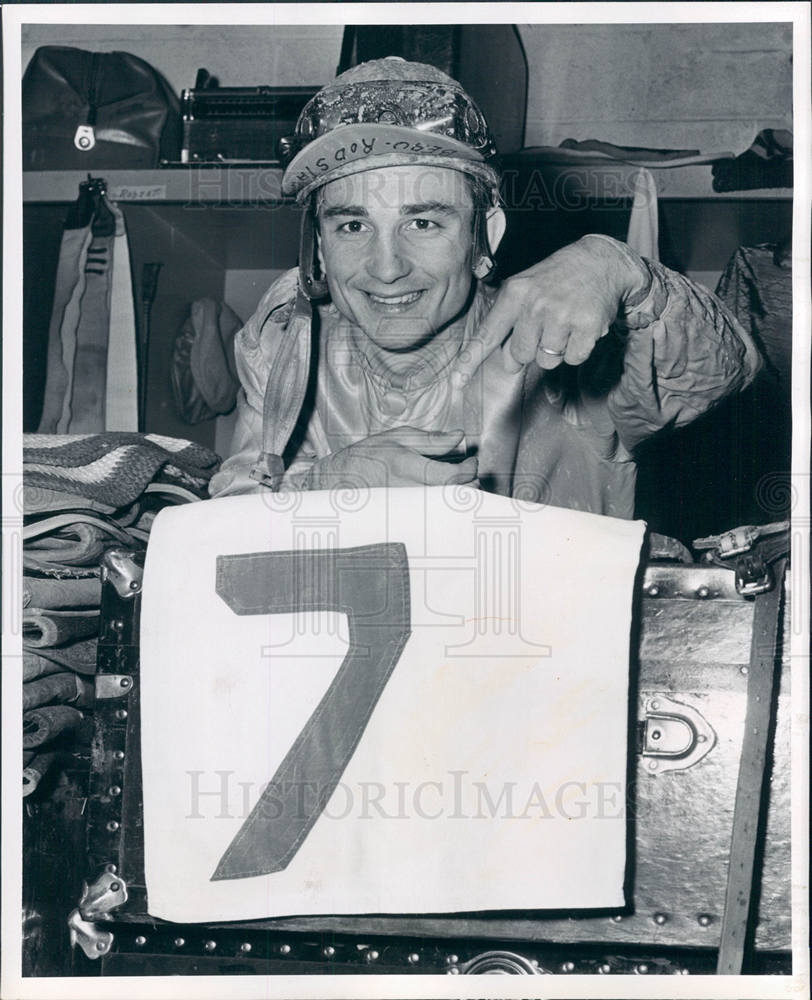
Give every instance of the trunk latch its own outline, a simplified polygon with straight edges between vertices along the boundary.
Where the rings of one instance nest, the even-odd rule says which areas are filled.
[[[657,694],[646,698],[644,704],[645,714],[639,724],[639,753],[645,760],[645,769],[653,774],[674,770],[684,770],[696,764],[710,752],[716,741],[716,733],[697,710],[662,694]]]

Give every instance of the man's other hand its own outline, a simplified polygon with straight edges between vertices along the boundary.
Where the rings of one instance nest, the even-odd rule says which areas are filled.
[[[463,439],[463,431],[433,432],[405,426],[392,429],[370,436],[316,462],[307,475],[307,488],[311,490],[336,488],[341,485],[355,488],[378,487],[401,487],[419,485],[435,486],[457,484],[474,484],[477,474],[477,459],[471,456],[458,463],[438,461],[436,457],[450,455]]]

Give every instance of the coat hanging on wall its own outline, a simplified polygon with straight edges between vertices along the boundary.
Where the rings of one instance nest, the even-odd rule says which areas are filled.
[[[138,379],[134,308],[128,243],[123,213],[107,198],[105,181],[91,178],[81,184],[79,197],[67,216],[60,251],[49,331],[45,395],[39,433],[87,433],[107,430],[138,431]]]

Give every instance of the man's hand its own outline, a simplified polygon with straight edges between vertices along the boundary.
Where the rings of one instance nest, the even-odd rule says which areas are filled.
[[[504,282],[472,348],[456,369],[456,377],[466,382],[490,353],[502,343],[503,361],[506,371],[515,372],[534,360],[542,369],[552,369],[564,362],[571,365],[581,364],[589,357],[598,340],[607,333],[625,299],[646,287],[648,275],[642,261],[635,265],[612,241],[599,237],[587,236]]]
[[[456,464],[436,460],[427,456],[443,456],[449,454],[462,440],[464,431],[431,432],[405,426],[392,429],[370,436],[316,462],[307,475],[307,489],[330,489],[342,484],[364,487],[398,487],[420,485],[436,486],[440,485],[473,483],[477,475],[477,458],[470,457]]]

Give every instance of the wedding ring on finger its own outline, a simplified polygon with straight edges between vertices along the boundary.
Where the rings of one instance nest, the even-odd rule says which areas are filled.
[[[541,351],[549,356],[553,357],[560,358],[564,357],[566,351],[562,350],[560,351],[554,350],[542,345],[541,347]]]

